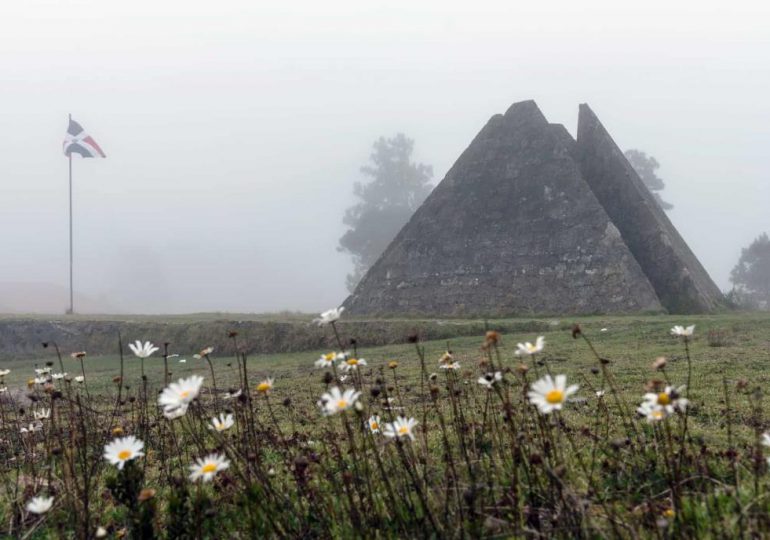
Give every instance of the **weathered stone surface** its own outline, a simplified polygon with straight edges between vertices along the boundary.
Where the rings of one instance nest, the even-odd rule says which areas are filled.
[[[616,226],[655,290],[665,308],[673,313],[695,313],[711,311],[723,302],[722,294],[675,228],[594,113],[587,104],[580,105],[576,150],[578,162],[584,178]]]
[[[516,103],[503,115],[494,115],[360,283],[345,303],[350,313],[362,315],[425,314],[446,316],[605,313],[659,311],[663,309],[653,288],[615,226],[584,180],[575,159],[576,143],[562,126],[549,124],[533,101]]]

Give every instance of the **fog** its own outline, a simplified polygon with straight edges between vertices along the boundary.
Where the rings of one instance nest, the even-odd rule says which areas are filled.
[[[61,150],[69,112],[104,149],[108,159],[74,159],[76,310],[157,313],[205,311],[316,311],[337,305],[346,297],[345,276],[351,268],[349,257],[336,251],[344,209],[353,203],[352,187],[376,137],[403,132],[416,140],[416,160],[433,165],[437,183],[492,114],[503,112],[515,101],[534,98],[550,122],[562,122],[574,136],[579,103],[587,101],[622,148],[639,148],[656,157],[667,188],[661,196],[676,206],[668,215],[719,286],[727,290],[730,270],[744,247],[770,225],[770,31],[770,7],[760,2],[655,2],[590,2],[312,1],[293,2],[165,0],[27,0],[0,4],[0,115],[3,133],[0,149],[0,250],[0,310],[65,310],[68,280],[67,161]]]

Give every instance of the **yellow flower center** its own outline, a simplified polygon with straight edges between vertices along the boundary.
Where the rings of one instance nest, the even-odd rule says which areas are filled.
[[[399,436],[400,435],[404,435],[409,433],[409,429],[407,426],[403,426],[398,429]]]
[[[546,394],[545,397],[546,401],[551,404],[555,404],[562,403],[564,399],[564,394],[561,390],[555,389]]]
[[[218,466],[214,463],[206,463],[201,469],[203,473],[211,473],[216,471],[217,467]]]
[[[335,356],[336,356],[335,353],[328,353],[324,355],[324,358],[325,360],[330,362],[334,360]]]
[[[181,392],[180,393],[180,397],[183,398],[187,398],[189,395],[189,391],[183,391]]]
[[[352,358],[347,360],[347,364],[353,366],[358,365],[359,362],[358,359]]]
[[[270,384],[266,382],[262,382],[257,386],[257,390],[260,392],[266,392],[271,388]]]
[[[123,450],[118,453],[118,459],[122,460],[123,461],[130,459],[133,453],[129,450]]]
[[[371,429],[373,430],[377,430],[379,427],[378,423],[376,422],[371,422]]]
[[[664,406],[670,404],[671,400],[670,396],[666,393],[662,392],[658,394],[657,399],[657,403]]]
[[[343,409],[347,408],[348,404],[349,403],[345,400],[339,400],[337,403],[337,408],[339,409]]]
[[[663,411],[661,410],[656,410],[652,412],[652,417],[655,419],[662,419],[663,417]]]

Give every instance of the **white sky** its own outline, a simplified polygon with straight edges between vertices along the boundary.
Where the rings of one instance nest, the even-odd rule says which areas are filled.
[[[67,163],[60,150],[68,112],[92,134],[109,156],[106,160],[75,161],[76,289],[119,310],[144,312],[318,310],[336,305],[344,298],[349,259],[334,249],[344,229],[341,218],[374,138],[403,131],[416,140],[417,159],[433,165],[438,182],[489,117],[521,99],[535,99],[551,122],[562,122],[574,135],[579,102],[588,102],[622,148],[637,147],[657,157],[667,188],[662,196],[677,207],[669,216],[719,285],[727,289],[729,272],[744,245],[770,226],[770,30],[770,4],[759,2],[601,2],[369,1],[292,2],[165,0],[25,0],[0,4],[0,117],[4,134],[0,148],[0,251],[0,283],[34,282],[67,285]]]

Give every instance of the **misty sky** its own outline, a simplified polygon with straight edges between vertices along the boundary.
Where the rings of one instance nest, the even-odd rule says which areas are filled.
[[[75,160],[76,290],[116,311],[144,312],[321,310],[341,303],[350,259],[336,250],[344,209],[353,202],[352,187],[376,137],[402,131],[416,140],[416,159],[433,165],[437,183],[491,115],[504,111],[515,101],[534,98],[551,122],[562,122],[574,136],[579,103],[587,101],[622,148],[638,147],[657,157],[667,187],[662,197],[677,207],[668,214],[721,289],[729,288],[728,275],[743,247],[770,225],[770,6],[760,2],[665,2],[597,2],[315,1],[294,2],[165,0],[26,0],[0,3],[0,175],[0,251],[0,284],[37,283],[67,288],[67,161],[60,151],[70,112],[108,153],[106,160]]]

